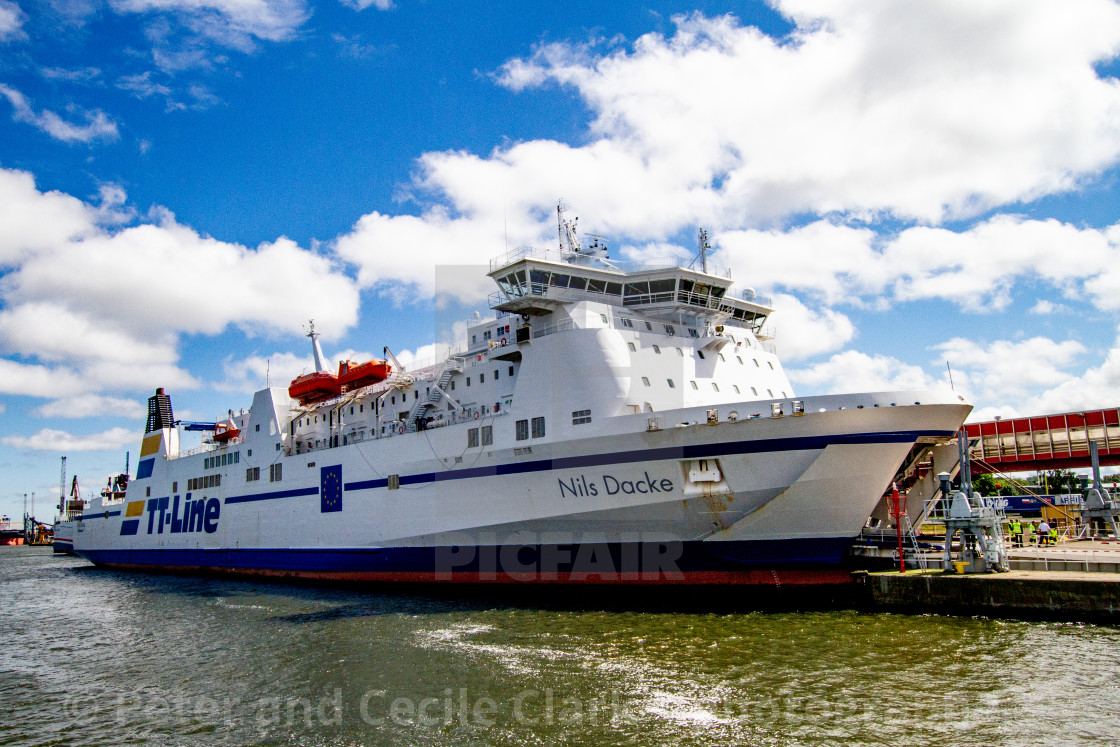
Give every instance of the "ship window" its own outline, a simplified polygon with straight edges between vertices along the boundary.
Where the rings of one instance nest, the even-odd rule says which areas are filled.
[[[508,375],[513,377],[514,373],[514,366],[510,365],[508,368]]]
[[[527,440],[529,437],[528,420],[516,420],[516,440],[519,441]]]
[[[774,367],[772,362],[768,361],[768,365],[771,370],[774,370]]]
[[[414,400],[418,400],[418,390],[415,390],[414,393]]]
[[[752,386],[751,389],[753,394],[757,396],[758,394],[757,388]]]
[[[738,394],[741,393],[740,388],[738,385],[733,385],[734,392]]]
[[[589,279],[588,282],[587,290],[599,293],[605,293],[606,289],[606,281],[594,279]]]
[[[146,488],[146,497],[150,497],[151,493],[151,490],[150,486]]]
[[[488,330],[484,332],[484,340],[488,340],[491,339],[491,332]]]
[[[633,328],[633,324],[632,320],[627,318],[623,318],[622,321],[623,326],[627,327],[628,328]]]
[[[673,380],[671,379],[667,379],[667,382],[670,389],[675,388],[675,385]]]
[[[354,408],[351,404],[350,409],[350,414],[353,415],[354,413]]]
[[[569,287],[582,290],[585,289],[587,282],[585,278],[577,277],[570,277]]]
[[[569,276],[560,274],[552,273],[550,280],[550,285],[557,287],[568,287],[569,281]]]
[[[675,335],[675,328],[671,325],[665,325],[664,329],[665,327],[666,334],[671,335]]]
[[[620,283],[614,283],[608,282],[606,285],[606,293],[617,296],[622,294],[622,287]]]
[[[468,386],[468,388],[471,384],[471,378],[468,376],[466,379],[466,386]]]
[[[532,419],[532,438],[541,438],[545,436],[545,417],[536,417]]]
[[[782,394],[783,397],[788,397],[788,394],[783,389]]]
[[[587,410],[574,411],[572,414],[572,424],[575,425],[590,423],[591,421],[591,412],[588,408]]]
[[[282,463],[278,463],[270,465],[270,482],[277,482],[282,480]]]
[[[259,432],[260,430],[260,426],[261,425],[257,424],[255,426],[255,432]]]
[[[600,314],[602,322],[605,324],[609,324],[609,322],[608,317],[604,314]]]
[[[767,391],[769,396],[772,397],[774,396],[772,389],[768,389]]]
[[[474,448],[479,446],[479,428],[470,428],[468,431],[468,448]]]
[[[247,468],[246,475],[246,482],[258,481],[260,476],[260,467],[254,467],[252,468]]]
[[[690,381],[691,386],[693,390],[698,390],[698,386],[696,381],[692,380],[694,381]]]
[[[697,330],[694,328],[689,328],[689,332],[690,336],[694,338],[698,338],[699,336]]]
[[[645,324],[647,331],[652,331],[652,327],[651,323],[647,321]]]
[[[483,373],[480,373],[479,378],[479,380],[480,384],[485,382],[483,381],[485,381]]]
[[[481,442],[483,446],[489,446],[493,444],[493,427],[489,425],[481,427]]]
[[[705,359],[705,356],[702,350],[697,350],[697,354],[701,359]]]
[[[636,352],[636,347],[634,343],[632,342],[628,342],[627,344],[630,351],[632,352]]]
[[[392,396],[391,399],[391,404],[395,405],[395,396]]]
[[[744,362],[741,356],[736,356],[737,359],[740,364],[740,365],[744,365]]]
[[[720,360],[723,362],[726,362],[726,360],[723,354],[721,353],[718,354]]]
[[[455,383],[456,383],[453,379],[450,383],[450,388],[453,392],[455,389]]]
[[[756,367],[760,367],[760,364],[758,360],[756,359],[752,359]]]
[[[248,450],[247,451],[247,456],[251,457],[252,455],[252,450],[250,449]]]
[[[172,493],[178,492],[177,483],[178,485],[177,481],[173,481],[172,486]]]
[[[719,392],[720,391],[717,383],[716,382],[712,382],[712,387],[715,392]]]
[[[652,346],[655,353],[656,354],[660,354],[661,352],[660,347],[656,344]]]
[[[651,385],[649,380],[648,377],[643,376],[642,379],[643,384],[648,387]]]
[[[496,382],[499,378],[499,371],[500,370],[496,369],[494,371],[494,378]]]

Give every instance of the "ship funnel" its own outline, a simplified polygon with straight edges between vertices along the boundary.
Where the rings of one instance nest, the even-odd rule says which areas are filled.
[[[148,401],[148,412],[145,433],[150,433],[173,427],[174,419],[170,397],[166,395],[163,388],[158,388],[155,394]]]

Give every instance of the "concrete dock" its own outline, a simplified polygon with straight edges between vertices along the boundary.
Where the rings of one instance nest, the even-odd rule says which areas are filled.
[[[1112,623],[1120,623],[1120,573],[1055,570],[1013,570],[1007,573],[973,574],[946,573],[940,570],[874,573],[859,576],[858,581],[865,585],[867,602],[873,609],[1022,618],[1042,618]]]

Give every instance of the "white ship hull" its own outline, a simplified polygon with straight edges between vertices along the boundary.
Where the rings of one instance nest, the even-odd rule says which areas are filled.
[[[437,458],[411,459],[410,454],[450,454],[467,424],[311,452],[291,466],[303,473],[279,490],[160,493],[135,501],[86,512],[75,541],[77,553],[104,565],[354,581],[413,581],[647,583],[762,583],[785,582],[834,580],[848,548],[915,442],[951,439],[970,408],[954,396],[909,392],[805,399],[805,415],[728,421],[729,411],[750,412],[758,402],[718,408],[716,424],[708,425],[708,407],[660,413],[671,425],[651,432],[643,414],[614,418],[611,431],[592,438],[554,442],[515,456],[513,449],[488,451],[474,465],[448,468]],[[153,484],[186,483],[190,470],[175,475],[173,460],[156,466]],[[689,477],[703,459],[720,472],[718,482],[692,482]],[[399,490],[388,489],[390,464],[398,468]],[[211,514],[187,506],[213,500]]]

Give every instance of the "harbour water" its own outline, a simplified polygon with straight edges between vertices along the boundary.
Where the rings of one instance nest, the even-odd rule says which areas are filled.
[[[1120,743],[1120,628],[1095,625],[836,611],[730,611],[723,603],[704,609],[644,611],[631,604],[609,609],[580,608],[571,596],[561,604],[519,602],[513,597],[414,595],[103,571],[77,558],[51,556],[49,548],[0,547],[0,745],[563,744],[766,744],[1019,745]]]

